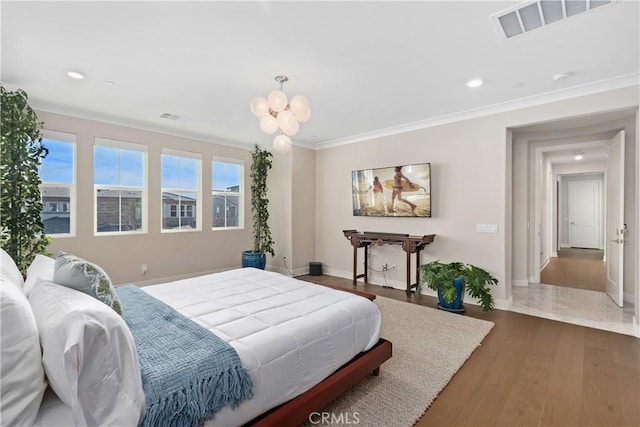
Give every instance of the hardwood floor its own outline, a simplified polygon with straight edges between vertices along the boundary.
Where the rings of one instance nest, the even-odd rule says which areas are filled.
[[[591,249],[583,249],[567,248],[558,251],[558,257],[551,258],[546,267],[542,270],[540,279],[541,283],[574,288],[601,292],[605,292],[606,263],[603,262],[603,251]]]
[[[623,426],[640,427],[640,339],[628,336],[501,310],[485,313],[478,307],[468,304],[466,316],[494,321],[495,327],[456,374],[417,423],[417,427],[436,426]],[[417,303],[406,298],[404,291],[359,283],[358,290],[412,303]],[[352,289],[351,280],[327,276],[298,276],[299,279]],[[423,295],[417,304],[434,307],[437,300]]]

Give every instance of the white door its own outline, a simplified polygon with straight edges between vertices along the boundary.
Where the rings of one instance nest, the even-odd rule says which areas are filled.
[[[609,149],[607,167],[607,203],[606,226],[606,253],[607,265],[606,292],[618,306],[623,307],[623,263],[625,230],[624,219],[624,145],[625,135],[624,131],[620,131],[609,143]]]
[[[600,248],[600,206],[601,202],[599,181],[595,180],[590,180],[586,181],[569,181],[568,185],[569,201],[569,242],[572,247],[598,249]]]

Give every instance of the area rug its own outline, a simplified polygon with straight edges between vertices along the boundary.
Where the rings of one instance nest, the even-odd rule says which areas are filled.
[[[370,376],[320,411],[312,414],[305,426],[320,426],[354,424],[361,426],[387,426],[391,427],[412,426],[420,417],[493,327],[494,323],[378,296],[375,301],[382,313],[383,323],[381,335],[393,343],[393,357],[381,366],[381,374],[377,377]]]

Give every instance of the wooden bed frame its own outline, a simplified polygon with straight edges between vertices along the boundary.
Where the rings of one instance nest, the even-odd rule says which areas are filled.
[[[306,421],[311,413],[319,410],[370,374],[378,375],[380,371],[380,365],[392,357],[392,343],[384,339],[380,339],[376,345],[366,352],[361,353],[324,380],[303,394],[263,414],[245,425],[262,427],[279,426],[287,426],[296,427]]]
[[[245,425],[263,427],[279,426],[296,427],[308,420],[310,414],[315,411],[320,411],[326,405],[371,374],[377,376],[380,372],[380,365],[392,357],[392,343],[382,338],[369,350],[359,354],[324,380],[306,392],[291,400],[266,412]],[[314,283],[316,284],[359,295],[373,301],[377,296],[356,290],[346,289],[322,283]]]

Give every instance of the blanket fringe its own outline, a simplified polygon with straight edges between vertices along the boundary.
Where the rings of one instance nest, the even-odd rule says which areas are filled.
[[[194,384],[190,387],[179,390],[170,395],[166,402],[157,401],[153,402],[147,402],[147,410],[145,416],[140,425],[144,427],[170,426],[181,427],[201,426],[207,421],[213,418],[216,412],[227,405],[235,409],[240,403],[253,397],[251,378],[239,368],[233,368],[222,373],[217,377],[210,377]],[[207,402],[203,407],[199,402]]]

